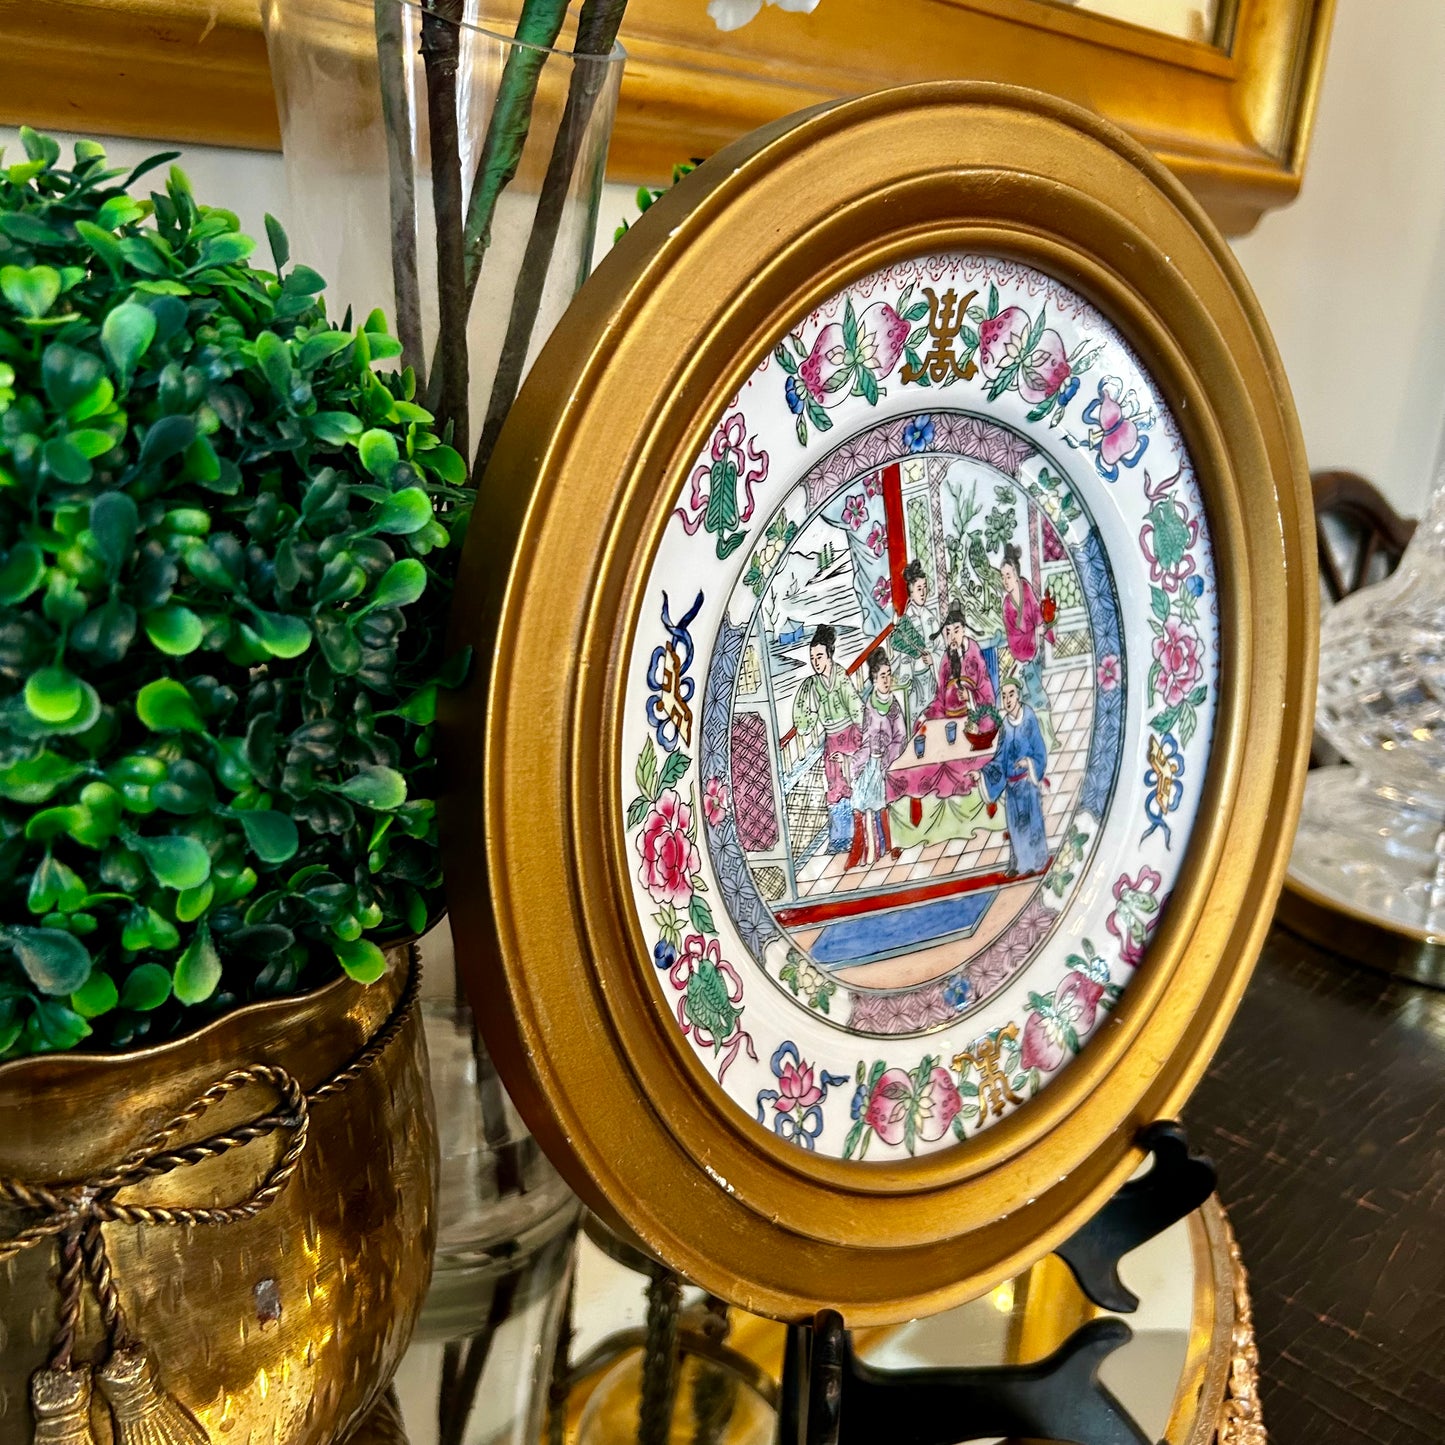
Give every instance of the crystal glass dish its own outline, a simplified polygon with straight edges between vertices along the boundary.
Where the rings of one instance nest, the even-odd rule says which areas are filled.
[[[1445,941],[1445,654],[1445,468],[1439,468],[1431,502],[1397,570],[1385,580],[1343,599],[1322,618],[1317,729],[1351,766],[1317,770],[1309,779],[1289,876],[1290,889],[1299,896],[1431,946]]]

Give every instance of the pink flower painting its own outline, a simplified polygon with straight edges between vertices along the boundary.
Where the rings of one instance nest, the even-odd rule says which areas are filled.
[[[1154,638],[1153,651],[1158,667],[1155,689],[1167,706],[1174,707],[1185,701],[1204,676],[1200,638],[1191,630],[1172,617],[1164,622],[1162,634]]]
[[[636,845],[641,857],[639,879],[654,901],[686,908],[693,895],[692,876],[701,866],[700,854],[689,833],[692,823],[691,809],[672,788],[663,790],[652,806],[636,839]]]
[[[702,803],[704,815],[711,826],[717,827],[728,813],[729,801],[727,786],[717,777],[710,777],[704,785]]]
[[[784,1040],[771,1056],[770,1066],[778,1087],[760,1090],[756,1097],[755,1111],[758,1123],[768,1123],[770,1116],[774,1132],[781,1138],[809,1150],[813,1150],[825,1124],[823,1107],[830,1089],[847,1083],[847,1076],[831,1074],[804,1061],[793,1040]]]
[[[823,1091],[814,1081],[814,1070],[811,1065],[789,1059],[784,1061],[778,1077],[778,1097],[773,1103],[773,1109],[784,1112],[809,1109],[823,1098]]]

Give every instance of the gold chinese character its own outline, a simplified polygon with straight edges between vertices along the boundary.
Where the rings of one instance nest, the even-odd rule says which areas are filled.
[[[978,295],[977,291],[969,291],[960,302],[952,288],[945,292],[941,300],[931,288],[924,288],[924,294],[928,299],[930,313],[928,327],[932,340],[929,351],[918,365],[908,364],[900,375],[905,384],[917,382],[926,374],[933,384],[942,384],[954,379],[968,380],[975,375],[977,369],[972,357],[960,367],[953,347],[964,325],[968,305]]]
[[[672,723],[684,745],[690,745],[692,717],[689,705],[681,695],[680,686],[684,679],[679,657],[673,644],[669,643],[665,648],[664,663],[659,691],[659,703],[661,710]]]
[[[995,1118],[1002,1117],[1007,1104],[1021,1104],[1025,1101],[1013,1092],[1006,1073],[999,1065],[1005,1043],[1016,1041],[1018,1034],[1017,1023],[1011,1023],[996,1033],[977,1040],[967,1049],[953,1059],[954,1071],[961,1073],[969,1063],[978,1069],[980,1077],[980,1101],[985,1113],[991,1111]]]

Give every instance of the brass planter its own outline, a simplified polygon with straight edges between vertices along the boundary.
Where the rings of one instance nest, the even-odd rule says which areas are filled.
[[[342,979],[299,999],[271,1001],[241,1009],[190,1037],[120,1056],[35,1056],[0,1066],[0,1176],[44,1187],[101,1177],[230,1072],[258,1065],[286,1071],[310,1097],[298,1167],[265,1207],[245,1217],[208,1223],[108,1222],[99,1227],[129,1338],[142,1342],[167,1389],[214,1444],[319,1445],[343,1439],[383,1392],[403,1354],[428,1287],[434,1241],[437,1148],[420,1011],[412,1007],[410,951],[397,947],[385,978],[366,988]],[[297,1142],[294,1118],[277,1128],[278,1091],[258,1080],[223,1097],[164,1146],[165,1152],[272,1119],[268,1133],[110,1194],[117,1204],[167,1210],[214,1210],[248,1201]],[[50,1362],[59,1315],[58,1265],[64,1246],[58,1234],[0,1264],[0,1443],[18,1445],[32,1438],[30,1376]],[[73,1362],[100,1364],[107,1353],[107,1331],[92,1287],[85,1288]],[[0,1207],[0,1249],[48,1214]],[[97,1390],[90,1421],[98,1445],[113,1439],[111,1418]],[[381,1046],[353,1072],[347,1068],[374,1041]]]

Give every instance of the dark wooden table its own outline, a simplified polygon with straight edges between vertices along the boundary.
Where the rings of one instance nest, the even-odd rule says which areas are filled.
[[[1214,1157],[1220,1189],[1249,1271],[1261,1361],[1263,1409],[1271,1445],[1438,1445],[1445,1440],[1445,993],[1390,979],[1313,947],[1276,925],[1229,1035],[1184,1115],[1196,1148]]]

